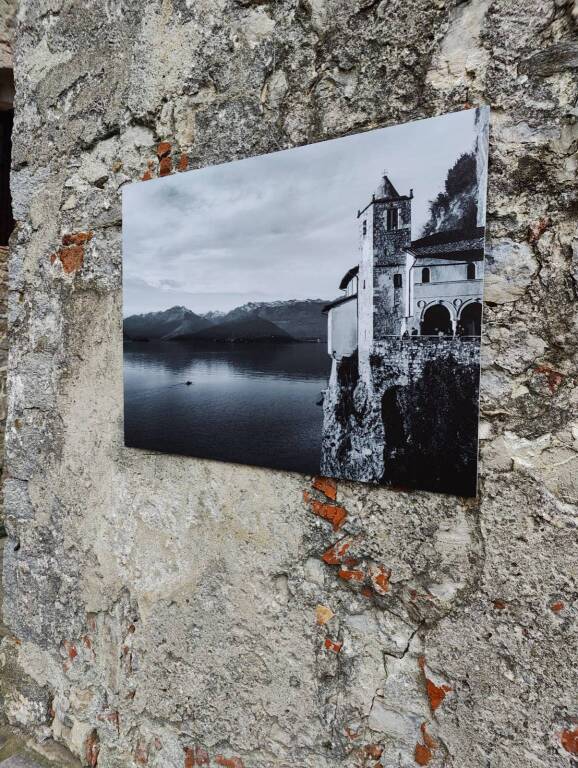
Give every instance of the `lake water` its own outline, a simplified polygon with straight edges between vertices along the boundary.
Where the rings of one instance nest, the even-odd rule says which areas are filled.
[[[125,442],[130,447],[310,473],[319,473],[323,409],[317,404],[328,381],[331,363],[325,343],[266,344],[192,343],[172,342],[129,342],[124,345]]]

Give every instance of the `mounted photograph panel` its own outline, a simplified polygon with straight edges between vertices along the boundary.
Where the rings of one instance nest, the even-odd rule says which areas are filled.
[[[477,483],[480,343],[482,312],[489,108],[483,107],[133,184],[123,189],[123,267],[124,433],[129,447],[386,485],[475,496]]]

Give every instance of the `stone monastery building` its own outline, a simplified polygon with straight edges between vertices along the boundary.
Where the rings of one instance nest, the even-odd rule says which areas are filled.
[[[479,337],[481,331],[484,240],[484,230],[481,226],[468,231],[461,230],[441,232],[411,241],[411,210],[413,191],[401,196],[385,174],[382,182],[366,208],[358,212],[360,262],[346,273],[339,286],[345,294],[323,308],[328,316],[328,352],[336,361],[358,349],[360,360],[367,360],[376,343],[389,337],[448,336]]]

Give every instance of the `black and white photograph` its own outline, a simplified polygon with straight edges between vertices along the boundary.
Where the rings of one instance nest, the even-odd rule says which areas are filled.
[[[124,428],[127,447],[392,486],[475,497],[477,482],[480,347],[484,266],[485,210],[489,109],[482,107],[132,184],[123,189],[123,274]]]

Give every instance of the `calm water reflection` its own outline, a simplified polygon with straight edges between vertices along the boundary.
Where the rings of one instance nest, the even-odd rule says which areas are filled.
[[[148,343],[126,343],[124,347],[125,444],[132,447],[312,473],[319,472],[322,423],[322,408],[317,405],[330,373],[330,361],[324,343],[280,344],[251,344],[152,342]]]

